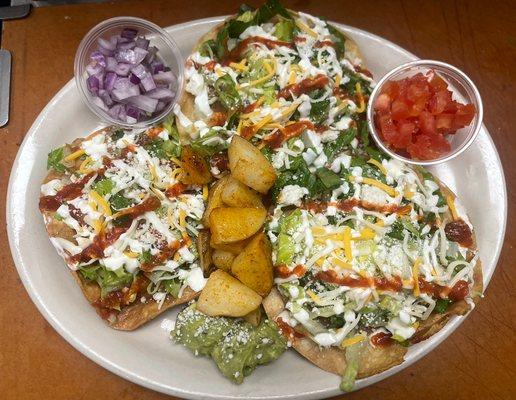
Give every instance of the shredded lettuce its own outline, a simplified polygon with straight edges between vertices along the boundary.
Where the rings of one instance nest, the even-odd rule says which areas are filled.
[[[288,42],[292,42],[294,33],[294,28],[295,26],[292,20],[282,20],[278,22],[275,26],[274,32],[273,34],[279,39],[277,40]]]
[[[364,342],[362,341],[346,348],[346,367],[343,374],[342,379],[340,386],[340,389],[346,392],[349,392],[353,390],[354,384],[358,373],[359,367],[359,358],[361,350],[363,346]]]
[[[64,157],[64,147],[60,147],[51,151],[48,155],[47,162],[47,168],[48,170],[53,169],[59,172],[65,172],[66,168],[62,163],[62,161]]]
[[[287,216],[283,216],[279,222],[280,231],[278,236],[277,247],[277,258],[276,263],[290,265],[293,261],[295,250],[295,245],[292,239],[292,235],[298,228],[301,224],[302,220],[302,216],[301,212],[298,208]]]
[[[99,181],[93,185],[93,188],[99,195],[104,196],[110,193],[114,189],[115,185],[113,181],[109,178],[104,178]]]
[[[119,290],[131,284],[133,280],[133,275],[126,272],[123,268],[113,271],[108,270],[103,266],[99,264],[95,264],[90,266],[86,266],[79,269],[79,273],[86,279],[90,281],[94,281],[101,287],[101,295],[103,298],[108,294],[113,291]]]

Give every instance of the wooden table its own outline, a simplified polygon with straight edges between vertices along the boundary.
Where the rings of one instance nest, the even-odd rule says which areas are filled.
[[[285,1],[288,6],[373,32],[398,44],[421,57],[442,60],[462,68],[477,84],[484,98],[485,120],[504,163],[510,204],[516,204],[516,169],[512,169],[516,150],[516,92],[516,8],[512,1],[434,1],[420,2],[402,1]],[[94,25],[107,18],[120,15],[140,16],[165,26],[205,17],[233,13],[240,2],[228,1],[183,1],[145,0],[34,9],[28,19],[5,22],[2,47],[12,51],[13,58],[11,120],[8,126],[0,130],[1,155],[0,162],[0,208],[5,211],[5,195],[11,166],[23,137],[40,111],[51,98],[72,76],[75,50],[84,34]],[[413,399],[466,399],[516,399],[515,379],[516,347],[514,336],[515,311],[514,293],[516,246],[516,216],[512,209],[509,214],[505,244],[498,266],[484,299],[467,320],[441,345],[422,360],[398,374],[373,386],[346,397],[346,399]],[[164,399],[168,397],[123,380],[97,365],[75,350],[49,326],[31,302],[18,276],[10,254],[5,228],[5,216],[0,215],[0,256],[4,277],[0,282],[0,399]]]

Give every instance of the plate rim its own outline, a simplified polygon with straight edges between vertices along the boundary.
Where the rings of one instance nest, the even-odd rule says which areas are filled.
[[[30,277],[25,268],[22,260],[21,251],[17,246],[13,231],[12,210],[12,191],[16,176],[15,171],[19,170],[19,161],[22,153],[35,132],[43,122],[48,112],[70,89],[75,84],[72,77],[51,99],[40,112],[26,133],[12,164],[7,188],[6,201],[6,225],[10,250],[18,274],[33,303],[48,323],[73,347],[92,361],[113,373],[129,381],[162,393],[194,399],[208,398],[217,399],[228,398],[239,399],[243,396],[226,396],[192,391],[166,385],[141,375],[114,363],[79,340],[76,340],[72,333],[61,324],[58,316],[50,311],[34,287]],[[357,384],[356,390],[372,385],[397,373],[415,363],[442,343],[453,332],[460,326],[469,312],[465,316],[452,318],[440,332],[437,340],[429,345],[420,349],[413,355],[412,359],[381,373],[367,378],[367,384]],[[503,206],[503,222],[501,240],[495,249],[494,268],[487,274],[483,274],[483,293],[485,292],[494,272],[498,266],[498,262],[504,244],[508,214],[507,186],[502,162],[494,141],[484,123],[482,124],[488,139],[495,150],[496,160],[500,168],[504,201]],[[420,59],[417,56],[391,41],[380,36],[353,26],[331,21],[336,25],[353,34],[383,42],[385,46],[406,54],[411,59]],[[301,394],[291,394],[279,396],[244,396],[253,399],[285,399],[289,398],[302,399],[320,398],[320,396],[332,396],[341,393],[338,389],[328,388],[326,389],[307,391]],[[216,16],[188,21],[182,23],[164,27],[165,31],[178,30],[195,25],[202,25],[206,23],[220,23],[229,16]]]

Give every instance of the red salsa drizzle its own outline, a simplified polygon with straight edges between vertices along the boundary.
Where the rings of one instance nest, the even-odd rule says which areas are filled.
[[[104,254],[104,249],[114,243],[123,233],[127,231],[128,227],[114,227],[106,231],[102,231],[101,233],[94,237],[93,242],[79,253],[69,258],[71,262],[76,263],[87,262],[93,259],[103,258]]]
[[[289,99],[294,95],[297,97],[304,93],[310,92],[315,89],[320,89],[325,87],[329,82],[329,78],[325,75],[320,74],[312,78],[307,78],[296,84],[287,85],[287,86],[278,92],[277,98],[282,98]]]
[[[275,321],[278,326],[279,327],[282,334],[288,339],[303,338],[304,336],[302,333],[298,332],[284,321],[281,317],[278,317]]]
[[[282,46],[292,48],[293,44],[288,42],[282,41],[278,41],[256,36],[252,36],[247,38],[243,40],[232,50],[228,54],[223,63],[225,66],[232,62],[238,61],[247,48],[251,43],[259,43],[264,44],[267,48],[271,49],[278,46]]]
[[[294,269],[290,270],[287,265],[283,264],[280,264],[275,267],[276,271],[276,276],[277,276],[284,279],[288,278],[293,275],[295,275],[299,278],[303,277],[307,270],[305,266],[301,265],[297,265]]]
[[[387,81],[383,87],[374,105],[374,116],[375,124],[383,141],[390,147],[402,155],[415,159],[429,160],[438,158],[451,151],[451,147],[446,137],[455,134],[457,130],[469,125],[475,116],[476,110],[472,104],[462,104],[454,100],[446,82],[432,70],[426,75],[419,73],[411,77],[396,81]]]
[[[93,176],[97,174],[102,175],[104,171],[102,168],[101,170],[94,172],[89,173],[82,178],[76,182],[68,184],[62,188],[54,195],[44,196],[40,197],[39,202],[39,208],[41,212],[48,211],[55,211],[61,206],[64,201],[72,200],[80,196],[85,185]]]
[[[176,183],[166,189],[165,194],[168,198],[173,198],[177,197],[184,192],[187,188],[187,186],[181,183]]]
[[[174,256],[178,249],[183,246],[183,241],[178,241],[176,240],[167,246],[157,254],[153,256],[151,261],[141,264],[140,269],[144,271],[149,272],[153,270],[157,266],[163,264],[167,260]]]
[[[340,276],[332,270],[318,272],[314,277],[319,280],[344,286],[365,288],[368,287],[374,287],[380,290],[399,292],[402,288],[402,283],[400,277],[395,277],[391,279],[383,278],[372,278],[359,277],[355,278],[348,276]]]
[[[107,319],[115,312],[119,311],[122,307],[127,306],[146,293],[149,280],[142,274],[138,274],[134,279],[130,287],[127,287],[120,290],[110,292],[105,297],[101,297],[94,302],[92,306],[96,307],[99,313],[103,319]]]
[[[465,247],[470,247],[473,245],[472,232],[469,226],[466,222],[461,219],[453,221],[446,224],[445,229],[445,233],[447,238],[451,241],[456,242]]]
[[[218,169],[220,171],[218,172],[223,172],[229,169],[229,161],[227,152],[221,152],[214,154],[210,159],[210,167],[214,167]]]
[[[384,348],[389,346],[393,344],[395,342],[392,338],[392,334],[390,333],[382,332],[378,332],[371,337],[371,342],[375,347],[379,347]]]
[[[307,120],[295,122],[287,126],[281,130],[278,129],[266,137],[264,138],[264,142],[271,148],[276,148],[280,147],[283,143],[291,138],[296,137],[300,135],[307,129],[314,129],[313,123]]]

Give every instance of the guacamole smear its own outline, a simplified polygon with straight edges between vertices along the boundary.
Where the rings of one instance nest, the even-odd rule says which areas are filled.
[[[172,338],[176,342],[184,345],[196,355],[208,356],[213,359],[224,376],[238,384],[242,383],[245,376],[249,376],[256,367],[276,360],[287,348],[286,341],[274,323],[267,320],[262,321],[258,327],[254,327],[244,320],[221,317],[210,317],[196,310],[196,304],[194,302],[178,314],[174,330],[170,333]]]

